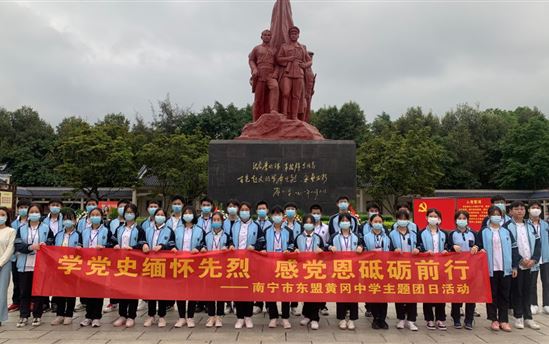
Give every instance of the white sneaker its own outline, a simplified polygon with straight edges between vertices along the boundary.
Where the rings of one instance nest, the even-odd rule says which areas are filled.
[[[288,319],[282,319],[282,324],[284,329],[291,329],[291,324]]]
[[[16,327],[21,328],[21,327],[25,327],[28,323],[28,318],[20,318],[20,319],[17,324]]]
[[[118,304],[108,304],[107,306],[103,308],[103,312],[105,313],[109,313],[117,310],[118,308]]]
[[[300,316],[301,314],[301,312],[299,312],[297,307],[292,307],[291,310],[291,314],[295,316]]]
[[[87,318],[85,319],[81,322],[80,321],[80,326],[85,327],[90,326],[92,324],[92,320]]]
[[[234,327],[236,328],[234,329],[242,329],[244,324],[244,319],[237,319],[237,320]]]
[[[539,308],[537,305],[531,305],[531,311],[532,315],[534,315],[538,314]]]
[[[51,325],[54,326],[61,325],[63,323],[64,319],[62,316],[57,316],[54,318],[55,319],[51,321]]]
[[[95,328],[101,327],[101,321],[98,319],[94,319],[92,322],[92,327]]]
[[[257,306],[253,306],[253,314],[257,314],[261,313],[262,308],[261,310],[261,308]]]
[[[113,326],[116,327],[120,327],[124,325],[125,325],[126,321],[126,318],[124,317],[120,317],[118,318],[113,322]]]
[[[515,321],[515,327],[518,329],[524,329],[524,322],[523,318],[517,318]]]
[[[316,321],[311,321],[311,325],[310,325],[312,330],[318,330],[319,328],[319,323]]]
[[[252,320],[250,317],[246,317],[245,316],[244,321],[246,328],[250,329],[254,327]]]
[[[531,319],[527,319],[526,321],[525,319],[525,325],[530,328],[534,330],[540,330],[540,326],[535,321]]]
[[[164,317],[160,317],[158,320],[158,326],[159,328],[163,328],[166,327],[167,324],[165,319]]]
[[[543,313],[548,314],[549,314],[549,306],[543,306]]]
[[[187,327],[190,328],[194,328],[195,326],[194,318],[188,318],[187,321]]]
[[[126,328],[131,328],[135,326],[135,320],[130,318],[128,318],[127,320],[126,318],[126,322],[125,324]]]
[[[148,307],[148,302],[144,301],[145,300],[140,300],[138,304],[137,311],[141,311],[147,309]]]
[[[269,323],[268,327],[271,328],[276,328],[277,326],[277,319],[271,319],[269,322]]]
[[[174,325],[175,328],[181,328],[187,324],[185,323],[187,323],[185,318],[179,318],[177,322]]]
[[[406,321],[404,320],[399,320],[396,326],[397,329],[404,329],[405,327]]]
[[[347,323],[347,329],[350,330],[355,330],[355,328],[356,328],[353,320],[349,320]]]
[[[407,325],[409,329],[409,330],[414,331],[418,331],[418,327],[416,326],[414,322],[410,321],[407,321]]]
[[[154,317],[149,316],[144,322],[144,327],[151,327],[155,322],[155,317],[153,316]]]
[[[36,327],[41,325],[41,318],[34,318],[31,324],[32,326]]]
[[[64,317],[63,321],[63,325],[71,325],[73,320],[73,318],[71,317]]]
[[[209,317],[205,325],[208,328],[210,328],[214,326],[215,322],[215,317]]]
[[[75,306],[74,311],[76,312],[81,311],[86,308],[85,307],[82,303],[81,303],[79,303]]]
[[[310,320],[309,318],[304,318],[300,321],[300,325],[303,326],[305,326],[309,324]]]
[[[220,316],[217,316],[215,322],[215,327],[221,327],[223,326],[222,319]]]
[[[347,328],[347,324],[346,320],[340,320],[339,323],[338,327],[342,330],[348,329]]]

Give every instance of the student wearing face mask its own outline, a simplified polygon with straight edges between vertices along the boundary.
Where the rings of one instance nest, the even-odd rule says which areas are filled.
[[[18,276],[19,278],[16,261],[16,257],[14,254],[11,259],[12,269],[12,279],[13,283],[12,300],[12,304],[8,306],[8,312],[17,312],[20,308],[20,292]],[[31,205],[30,201],[24,199],[20,199],[17,204],[17,216],[15,220],[11,222],[11,226],[16,232],[19,228],[19,227],[27,223],[28,219],[28,209]]]
[[[272,221],[269,220],[269,207],[267,201],[259,201],[256,205],[256,210],[257,218],[255,221],[261,233],[258,240],[263,240],[265,231],[272,227]],[[258,301],[254,303],[253,314],[258,314],[262,312],[264,306],[264,302]],[[264,245],[261,243],[259,243],[259,247],[262,247]]]
[[[500,226],[506,225],[505,224],[512,219],[510,216],[506,214],[507,210],[506,206],[507,202],[505,198],[501,195],[496,195],[491,198],[491,205],[498,207],[503,213]],[[489,216],[486,216],[483,220],[481,227],[482,228],[487,227],[489,223],[490,224],[489,220]]]
[[[228,200],[226,209],[227,215],[223,222],[223,228],[224,232],[230,236],[233,231],[233,229],[240,226],[240,219],[238,216],[238,210],[240,206],[240,202],[235,199]],[[229,314],[234,312],[233,301],[225,301],[225,314]]]
[[[247,202],[241,202],[239,209],[239,214],[240,220],[237,224],[233,226],[230,235],[233,241],[234,248],[237,250],[246,250],[255,251],[258,244],[258,239],[261,235],[260,230],[256,223],[251,219],[251,204]],[[252,316],[253,314],[253,301],[241,301],[239,302],[235,302],[237,320],[235,324],[235,329],[241,329],[244,325],[248,328],[253,328]]]
[[[296,252],[312,252],[319,253],[324,251],[325,246],[321,237],[314,233],[314,227],[315,221],[313,215],[306,215],[303,219],[303,227],[304,231],[295,239]],[[299,322],[303,326],[310,324],[311,330],[318,330],[319,326],[319,311],[322,304],[318,302],[305,302],[303,306],[303,311],[302,311],[304,318]]]
[[[448,249],[452,252],[469,252],[474,255],[478,252],[479,248],[476,241],[477,241],[476,235],[468,225],[469,219],[469,212],[462,210],[458,210],[455,214],[456,229],[448,234]],[[465,306],[465,312],[464,327],[468,330],[472,330],[476,303],[467,303]],[[451,313],[454,323],[454,328],[459,329],[463,327],[461,323],[461,303],[452,303],[451,309]]]
[[[63,207],[63,203],[61,201],[56,199],[53,199],[48,202],[49,214],[41,222],[48,225],[50,229],[55,236],[58,232],[63,231],[63,214],[61,214],[61,208]]]
[[[171,250],[175,247],[175,235],[173,230],[166,225],[166,212],[162,209],[158,208],[154,214],[155,224],[144,231],[145,237],[145,242],[142,247],[142,251],[147,254],[154,254],[155,252]],[[167,312],[167,307],[174,302],[172,301],[160,300],[148,300],[148,317],[144,322],[144,327],[150,327],[157,321],[156,316],[158,305],[158,327],[162,328],[167,326],[165,317]]]
[[[510,206],[512,219],[503,226],[511,232],[516,241],[520,258],[516,278],[511,281],[511,299],[513,311],[515,319],[515,328],[522,329],[526,326],[537,331],[541,327],[533,320],[531,310],[531,294],[532,271],[538,271],[538,262],[541,256],[541,246],[540,237],[531,223],[525,219],[526,209],[523,203],[519,201],[513,201]]]
[[[83,248],[96,249],[100,253],[103,248],[112,248],[113,244],[113,235],[103,221],[104,215],[100,208],[96,208],[91,211],[89,215],[91,226],[84,229],[81,236],[81,245]],[[101,323],[103,302],[103,298],[84,298],[80,301],[86,305],[86,312],[84,318],[80,323],[80,326],[84,327],[91,326],[95,328],[100,327]],[[110,309],[111,311],[114,305],[111,305]]]
[[[166,225],[173,230],[184,225],[182,219],[182,211],[184,207],[185,203],[183,197],[179,195],[174,195],[171,199],[171,215],[169,219],[167,219]]]
[[[528,222],[534,227],[536,234],[540,237],[541,253],[539,264],[539,271],[532,271],[531,294],[530,292],[532,305],[531,308],[532,314],[537,314],[539,310],[538,303],[538,294],[537,292],[538,276],[541,276],[542,292],[542,309],[544,314],[549,314],[549,234],[549,225],[547,221],[543,220],[542,209],[542,204],[538,201],[530,201],[528,209],[529,215]]]
[[[211,215],[215,208],[213,200],[205,196],[200,202],[200,213],[197,222],[197,226],[201,228],[205,233],[209,233],[211,230]]]
[[[364,237],[364,246],[366,251],[381,252],[390,252],[390,240],[386,233],[383,223],[383,219],[381,215],[377,214],[374,214],[369,218],[370,230]],[[387,303],[368,303],[368,307],[371,311],[373,319],[372,326],[373,329],[388,329],[389,327],[386,321],[388,305]]]
[[[140,250],[146,241],[145,234],[141,228],[136,222],[138,212],[135,204],[129,203],[125,206],[123,214],[125,223],[117,229],[116,236],[116,244],[113,249],[132,250],[136,249]],[[137,315],[138,300],[130,299],[120,299],[119,302],[119,316],[113,323],[113,327],[123,327],[130,328],[135,326],[135,319]]]
[[[326,245],[329,243],[330,237],[329,229],[327,224],[322,223],[322,207],[318,204],[311,205],[309,210],[311,214],[315,220],[315,233],[319,235],[323,240]],[[321,305],[320,314],[324,316],[329,316],[329,311],[327,307],[327,303],[323,302]]]
[[[366,205],[366,209],[368,213],[368,221],[365,222],[360,229],[359,228],[361,234],[363,237],[368,233],[371,231],[371,224],[369,221],[370,218],[375,215],[381,214],[381,209],[377,202],[368,202]]]
[[[500,207],[492,206],[488,210],[489,224],[480,231],[477,236],[478,241],[478,245],[481,251],[486,253],[487,257],[492,297],[492,303],[486,304],[487,310],[487,317],[491,322],[491,331],[497,331],[502,330],[505,332],[512,332],[508,316],[511,284],[511,280],[517,276],[517,271],[519,258],[516,240],[509,230],[501,226],[501,221],[504,214]]]
[[[439,226],[442,220],[442,215],[438,209],[431,208],[427,210],[427,227],[423,230],[418,238],[418,246],[420,251],[432,254],[440,253],[444,254],[447,253],[447,234],[439,228]],[[446,332],[447,328],[445,322],[446,320],[445,303],[424,303],[423,308],[424,316],[427,323],[427,329],[432,330],[438,329]]]
[[[205,235],[202,244],[201,252],[216,251],[221,251],[230,249],[234,249],[230,236],[223,230],[223,215],[219,212],[212,213],[212,221],[211,225],[212,231]],[[222,318],[224,315],[224,301],[208,301],[207,303],[208,316],[209,316],[205,326],[209,328],[214,327],[223,327]]]
[[[33,317],[32,326],[39,326],[41,323],[41,319],[43,312],[43,305],[47,301],[47,297],[32,295],[32,285],[36,254],[42,246],[53,244],[53,234],[49,227],[41,223],[41,207],[37,204],[32,204],[28,209],[28,222],[22,225],[18,228],[14,246],[17,258],[17,268],[20,287],[20,319],[16,327],[23,327],[27,325],[29,316],[31,315],[30,305],[32,300],[34,306],[32,312]]]
[[[175,247],[171,249],[174,253],[180,251],[185,252],[198,253],[201,247],[205,233],[197,224],[197,218],[193,206],[186,206],[183,210],[183,215],[184,227],[180,227],[175,230]],[[177,305],[179,316],[178,320],[173,327],[180,328],[186,325],[189,328],[195,328],[194,316],[197,301],[178,300]]]
[[[78,220],[77,229],[77,231],[81,233],[84,229],[86,227],[90,227],[91,225],[89,218],[89,215],[92,210],[98,207],[98,200],[93,198],[91,198],[86,201],[85,206],[85,215]]]
[[[284,211],[285,219],[282,226],[287,230],[292,231],[294,239],[301,234],[302,230],[302,225],[297,219],[297,210],[298,208],[296,203],[289,202],[284,205]],[[291,314],[295,316],[300,316],[301,312],[298,310],[299,302],[291,302],[290,307],[291,305]]]
[[[329,235],[332,236],[339,231],[339,219],[340,215],[345,214],[351,214],[349,209],[350,207],[350,200],[348,196],[340,196],[336,201],[336,205],[338,208],[338,213],[331,216],[328,221]],[[355,217],[351,215],[351,231],[354,233],[358,233],[359,226],[358,221]]]
[[[351,223],[352,219],[349,214],[341,214],[339,224],[340,232],[334,234],[329,240],[328,245],[328,249],[333,252],[351,252],[362,253],[364,249],[364,243],[356,234],[351,232]],[[339,321],[339,328],[343,330],[347,329],[352,330],[356,328],[354,323],[358,318],[358,303],[337,302],[336,307],[337,318]],[[349,320],[346,320],[347,316],[349,312]]]
[[[10,222],[10,217],[9,210],[5,207],[0,207],[0,324],[8,320],[8,311],[7,298],[9,283],[11,275],[12,264],[11,259],[14,253],[14,245],[16,234],[16,230],[9,226]]]
[[[401,211],[404,211],[408,213],[407,224],[406,226],[409,230],[414,231],[417,233],[418,231],[417,225],[410,219],[411,214],[411,210],[410,205],[407,201],[401,200],[399,200],[396,205],[397,213]],[[392,231],[396,229],[398,225],[398,221],[393,224],[392,229]]]
[[[62,247],[81,247],[81,237],[80,233],[76,231],[76,217],[74,211],[71,209],[65,209],[63,212],[63,231],[59,231],[54,237],[54,245]],[[55,296],[53,299],[57,306],[56,312],[56,316],[51,323],[52,326],[61,325],[71,325],[76,302],[76,297],[69,297]]]
[[[160,207],[160,202],[155,200],[148,200],[147,203],[147,211],[148,217],[144,220],[142,221],[140,225],[142,229],[146,232],[149,228],[154,227],[155,223],[155,220],[154,215],[156,212]]]
[[[294,243],[293,232],[283,227],[283,209],[277,205],[272,208],[272,217],[271,217],[273,225],[264,232],[263,238],[259,240],[260,245],[258,248],[263,252],[294,252]],[[290,311],[290,302],[281,302],[281,313],[278,312],[277,302],[268,302],[266,303],[270,319],[269,328],[277,328],[278,319],[281,315],[282,320],[282,324],[285,329],[291,328],[291,325],[289,321]]]
[[[389,235],[391,247],[390,246],[391,251],[401,253],[410,253],[415,255],[419,253],[418,244],[418,235],[417,230],[412,229],[410,225],[410,212],[405,209],[397,210],[396,217],[396,227],[391,231]],[[418,328],[415,323],[417,319],[417,303],[395,303],[396,315],[398,320],[396,328],[400,330],[406,327],[412,331],[418,331]]]

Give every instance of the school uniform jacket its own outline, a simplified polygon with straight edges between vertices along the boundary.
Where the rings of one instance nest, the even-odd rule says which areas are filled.
[[[246,248],[249,246],[253,246],[255,250],[255,248],[259,237],[263,235],[260,230],[257,224],[253,221],[249,219]],[[232,231],[230,234],[233,241],[234,246],[238,251],[239,241],[239,237],[242,223],[242,220],[233,226]]]
[[[225,218],[222,224],[223,231],[230,236],[233,232],[233,228],[240,225],[240,218],[237,218],[237,219],[233,221],[228,218]]]
[[[134,224],[131,231],[129,245],[131,247],[134,249],[141,249],[146,242],[146,238],[144,232],[138,224]],[[123,224],[117,228],[113,236],[114,242],[114,246],[118,245],[122,246],[122,239],[123,233],[125,229],[125,225]]]
[[[264,250],[268,252],[276,252],[274,248],[275,246],[275,234],[276,230],[275,230],[274,226],[267,229],[264,233],[263,237],[259,238],[257,248],[259,250]],[[295,250],[293,232],[283,227],[282,226],[280,232],[281,248],[282,252],[287,251],[291,252]]]
[[[174,231],[175,231],[175,229],[184,227],[184,222],[183,217],[180,217],[176,224],[175,222],[174,224],[174,219],[173,217],[169,217],[166,221],[165,225]],[[149,228],[154,226],[154,223],[151,227],[151,224],[149,224]]]
[[[335,247],[337,252],[338,251],[344,251],[345,249],[346,248],[341,245],[341,239],[342,235],[340,232],[332,235],[329,240],[327,244],[327,247]],[[349,250],[352,251],[356,251],[359,246],[365,247],[363,241],[359,236],[354,233],[351,232],[350,235]]]
[[[102,246],[106,248],[111,248],[115,245],[112,245],[112,234],[108,228],[104,225],[100,225],[98,228],[97,237],[97,245]],[[87,227],[81,234],[81,246],[84,248],[89,248],[92,238],[92,231],[91,227]]]
[[[389,237],[391,241],[391,248],[390,246],[391,251],[395,251],[396,249],[403,250],[403,244],[402,240],[404,240],[403,236],[397,229],[393,229],[389,234]],[[407,233],[409,234],[407,245],[410,247],[411,251],[418,247],[418,237],[417,230],[410,229],[409,225],[407,228]]]
[[[222,230],[221,231],[221,237],[219,241],[219,246],[216,248],[214,248],[214,236],[215,234],[213,230],[212,231],[208,233],[204,236],[201,248],[204,248],[208,251],[220,250],[224,248],[228,248],[233,245],[232,241],[230,236]]]
[[[509,230],[504,227],[500,227],[499,231],[498,231],[500,238],[502,248],[503,268],[504,276],[510,276],[513,270],[518,268],[518,264],[520,260],[520,257],[518,253],[518,247],[515,239]],[[479,249],[483,249],[487,252],[488,268],[490,277],[493,277],[493,269],[494,265],[493,260],[493,236],[494,232],[488,227],[484,227],[477,235]]]
[[[305,231],[304,231],[296,237],[295,242],[295,248],[299,250],[301,252],[312,252],[306,250],[306,244],[307,238],[309,235],[307,235]],[[310,236],[312,236],[312,242],[311,249],[314,253],[314,249],[318,247],[319,248],[323,250],[325,249],[325,246],[323,241],[321,237],[317,234],[313,232]]]
[[[530,222],[525,219],[524,222],[525,225],[529,243],[531,256],[529,257],[520,257],[523,258],[530,259],[536,261],[536,265],[531,268],[532,271],[538,271],[539,267],[538,263],[540,259],[541,255],[541,246],[540,237],[537,233],[531,222]],[[517,226],[513,219],[512,219],[503,226],[510,231],[518,245]]]
[[[155,246],[159,245],[162,247],[161,250],[170,250],[175,247],[175,236],[174,232],[171,227],[170,227],[165,224],[159,229],[160,232],[155,243],[154,241],[154,234],[157,229],[156,225],[150,227],[146,230],[142,230],[145,234],[145,242],[151,250]]]
[[[35,251],[31,250],[29,246],[33,243],[28,243],[28,222],[18,227],[16,237],[14,243],[16,255],[16,264],[18,272],[25,272],[25,267],[28,255],[34,255],[37,253]],[[40,223],[38,226],[38,243],[44,243],[47,245],[52,245],[54,242],[54,237],[52,232],[46,224]]]
[[[381,251],[386,252],[390,251],[391,241],[390,239],[384,230],[380,232],[379,237],[381,237],[381,247],[377,248],[376,247],[376,234],[372,231],[366,234],[364,237],[365,250],[368,251],[376,251],[376,249],[381,249]]]
[[[197,225],[193,225],[191,234],[190,245],[190,250],[196,249],[199,250],[202,248],[203,240],[204,240],[205,232]],[[185,227],[178,227],[174,232],[175,242],[175,246],[177,250],[182,251],[185,238]]]
[[[147,217],[145,220],[140,223],[141,228],[146,232],[150,227],[154,226],[154,218]],[[168,224],[169,218],[166,222],[167,226]],[[169,226],[172,228],[173,228],[170,224]]]
[[[462,232],[458,229],[454,230],[448,234],[448,251],[455,252],[454,245],[460,246],[462,252],[469,252],[476,244],[478,248],[477,241],[477,234],[471,230],[468,226],[464,232]]]
[[[294,219],[293,226],[293,228],[290,227],[287,220],[285,220],[282,224],[282,228],[284,228],[290,231],[292,231],[294,239],[295,238],[296,238],[303,232],[303,228],[301,223],[298,221]]]
[[[339,213],[332,215],[329,219],[328,223],[329,231],[330,236],[340,231],[339,224]],[[349,215],[351,215],[351,226],[350,228],[351,232],[358,234],[359,232],[359,226],[357,218],[354,216],[349,213]]]
[[[540,219],[540,236],[541,254],[541,258],[542,264],[544,264],[549,263],[549,224],[547,221]],[[534,227],[532,220],[528,220],[530,224]]]
[[[434,251],[433,237],[430,230],[427,226],[421,233],[418,238],[418,248],[421,252]],[[439,228],[437,228],[439,235],[439,243],[438,241],[439,252],[441,252],[448,249],[447,244],[447,233]]]
[[[211,213],[210,216],[206,221],[202,215],[198,217],[197,224],[195,224],[205,232],[203,233],[207,233],[211,231],[211,222],[212,224]]]
[[[78,231],[77,233],[76,228],[75,229],[69,236],[68,241],[68,246],[66,247],[81,247],[81,235]],[[54,236],[54,246],[63,246],[63,243],[65,235],[66,234],[64,230],[59,232]]]
[[[57,222],[57,226],[56,231],[54,234],[65,231],[64,230],[63,225],[63,216],[60,212],[58,215]],[[51,214],[48,214],[41,222],[49,226],[50,228],[50,224],[51,218],[50,219]]]

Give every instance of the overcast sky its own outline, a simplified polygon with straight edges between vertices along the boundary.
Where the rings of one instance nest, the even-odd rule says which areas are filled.
[[[247,54],[259,41],[260,31],[269,26],[273,1],[198,1],[180,2],[119,2],[113,1],[77,3],[58,2],[42,3],[0,3],[0,106],[12,110],[24,105],[31,106],[55,126],[65,116],[77,115],[94,122],[107,113],[122,112],[133,118],[137,112],[149,121],[153,117],[149,105],[169,94],[174,103],[197,110],[218,101],[243,106],[252,101]],[[441,114],[461,103],[510,109],[524,105],[537,107],[549,115],[549,3],[519,1],[511,2],[466,1],[460,2],[333,1],[292,1],[294,21],[301,29],[301,42],[315,53],[314,71],[318,74],[313,108],[329,105],[340,105],[349,100],[359,102],[370,121],[384,110],[396,118],[412,105]]]

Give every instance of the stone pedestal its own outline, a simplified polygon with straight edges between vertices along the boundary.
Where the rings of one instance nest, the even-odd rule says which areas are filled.
[[[309,205],[317,203],[323,207],[326,214],[337,212],[335,202],[338,196],[347,195],[353,200],[356,196],[356,150],[354,141],[264,141],[242,140],[212,140],[209,146],[209,174],[208,195],[215,200],[224,203],[231,198],[251,202],[254,206],[260,200],[266,200],[271,207],[276,204],[283,206],[288,201],[296,202],[303,211],[308,212]]]

